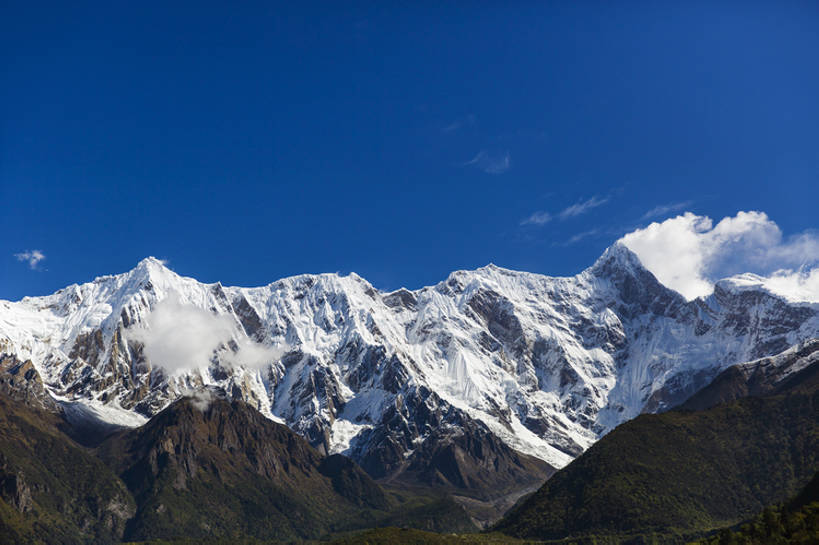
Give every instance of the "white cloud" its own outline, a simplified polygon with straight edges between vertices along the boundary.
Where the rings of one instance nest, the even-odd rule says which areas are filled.
[[[559,213],[558,216],[563,220],[583,214],[594,208],[604,205],[609,201],[608,197],[594,196],[586,201],[582,201],[568,207]]]
[[[145,354],[152,365],[161,367],[171,374],[208,366],[217,353],[219,362],[231,366],[243,366],[249,368],[258,368],[279,359],[284,352],[282,348],[265,346],[252,342],[239,329],[237,324],[227,316],[220,316],[194,306],[180,303],[177,298],[171,297],[158,303],[142,324],[129,332],[130,337],[143,343]]]
[[[464,163],[463,166],[475,166],[480,169],[489,174],[501,174],[506,172],[511,166],[511,160],[510,153],[507,151],[500,153],[492,153],[482,150],[472,159]]]
[[[461,122],[460,120],[456,120],[451,123],[441,128],[441,132],[446,133],[454,132],[454,131],[458,130],[461,126]]]
[[[191,393],[191,405],[196,409],[203,413],[206,412],[212,402],[218,398],[209,390],[198,390]]]
[[[819,289],[816,284],[816,269],[811,270],[819,261],[819,235],[809,232],[785,239],[779,228],[764,212],[740,212],[734,217],[726,217],[715,225],[711,219],[688,212],[625,235],[620,241],[637,254],[644,265],[665,285],[679,292],[689,299],[710,294],[717,279],[748,272],[763,276],[762,282],[772,290],[792,299],[796,297],[806,301],[819,301]]]
[[[38,263],[46,258],[42,251],[34,249],[36,250],[27,250],[23,252],[15,254],[14,255],[17,260],[23,262],[28,262],[30,268],[33,270],[37,268]]]
[[[607,197],[594,196],[586,201],[581,201],[570,206],[555,215],[545,211],[536,211],[528,217],[521,220],[520,225],[543,225],[551,221],[556,217],[561,220],[565,220],[585,213],[592,209],[606,204],[610,199]],[[583,238],[592,234],[594,234],[588,231],[585,235],[567,244],[572,244]]]
[[[790,300],[795,301],[800,301],[819,302],[819,268],[813,268],[812,270],[806,271],[797,271],[785,270],[777,271],[765,280],[764,284],[772,291],[783,295]]]
[[[523,219],[520,223],[520,225],[543,225],[547,223],[552,220],[552,216],[548,212],[542,211],[536,211],[531,215],[527,218]]]
[[[683,202],[671,203],[657,206],[647,211],[642,217],[643,220],[664,216],[670,213],[679,211],[691,206],[694,201],[685,201]]]
[[[586,238],[591,237],[598,234],[599,230],[595,229],[590,230],[578,233],[569,238],[563,245],[568,246],[575,244]]]
[[[464,117],[456,119],[451,123],[441,128],[442,133],[451,133],[456,131],[464,127],[471,127],[475,126],[477,117],[473,114],[469,114]]]

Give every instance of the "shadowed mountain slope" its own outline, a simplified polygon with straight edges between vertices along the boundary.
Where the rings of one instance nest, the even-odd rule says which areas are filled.
[[[226,400],[207,392],[199,396],[178,401],[140,428],[121,432],[110,437],[97,449],[100,457],[120,475],[137,500],[139,508],[127,531],[128,539],[245,535],[263,538],[296,538],[317,537],[345,520],[360,516],[360,509],[387,510],[391,505],[378,485],[353,463],[335,458],[326,460],[302,438],[283,425],[274,423],[243,402]]]
[[[123,535],[127,520],[135,513],[135,503],[125,485],[110,469],[87,450],[69,439],[57,427],[61,422],[55,415],[27,407],[0,393],[0,542],[19,544],[52,544],[117,543]]]
[[[764,508],[793,494],[810,479],[819,467],[819,391],[814,387],[811,391],[770,397],[741,399],[703,411],[672,411],[657,415],[642,415],[611,432],[571,464],[556,474],[535,494],[512,511],[498,524],[497,529],[515,536],[556,540],[568,536],[609,536],[615,542],[639,535],[657,534],[670,543],[682,541],[683,537],[739,522]]]
[[[691,545],[814,545],[819,542],[819,473],[817,473],[804,489],[795,497],[781,505],[767,507],[763,512],[747,523],[734,530],[724,529],[712,536],[701,540]]]

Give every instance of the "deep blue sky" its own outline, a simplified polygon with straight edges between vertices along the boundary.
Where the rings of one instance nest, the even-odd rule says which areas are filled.
[[[494,264],[549,274],[571,274],[584,268],[623,233],[645,223],[644,214],[654,207],[670,204],[718,219],[741,210],[764,210],[788,235],[816,227],[819,175],[819,4],[812,2],[674,2],[662,7],[655,2],[470,3],[389,8],[379,3],[340,8],[337,1],[290,9],[265,2],[255,6],[112,2],[88,5],[6,2],[0,14],[0,299],[49,293],[65,285],[128,270],[147,254],[163,258],[179,273],[232,285],[257,285],[302,272],[356,271],[380,288],[417,287],[441,281],[451,270]],[[34,248],[47,255],[34,271],[13,255]],[[591,199],[604,204],[561,220],[560,210]],[[545,224],[520,224],[539,210],[555,217]]]

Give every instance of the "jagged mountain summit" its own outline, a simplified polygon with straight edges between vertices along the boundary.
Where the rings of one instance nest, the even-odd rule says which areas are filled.
[[[255,288],[228,287],[181,277],[153,258],[144,259],[133,271],[68,287],[48,296],[0,302],[0,354],[6,379],[25,385],[28,397],[45,391],[69,410],[120,424],[137,425],[190,390],[214,385],[256,407],[265,416],[287,424],[322,452],[348,454],[375,478],[400,478],[403,474],[455,489],[478,489],[490,494],[544,478],[554,468],[562,467],[617,425],[642,413],[676,406],[730,365],[770,356],[819,335],[819,305],[791,302],[743,279],[719,281],[712,295],[690,301],[660,283],[625,246],[616,243],[590,268],[573,277],[557,278],[488,266],[472,271],[457,271],[437,285],[415,290],[379,291],[358,275],[300,275]],[[171,366],[152,361],[149,331],[158,307],[169,300],[175,309],[194,309],[217,320],[220,330],[228,332],[224,342],[190,366]],[[285,353],[273,356],[264,347],[284,347]],[[26,365],[26,380],[11,372]]]

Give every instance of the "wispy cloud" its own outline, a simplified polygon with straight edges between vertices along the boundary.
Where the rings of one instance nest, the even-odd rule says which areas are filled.
[[[457,119],[449,124],[441,128],[441,132],[446,133],[451,133],[456,131],[462,128],[468,127],[472,127],[476,125],[477,119],[474,114],[469,114],[465,116]]]
[[[680,211],[692,205],[693,201],[692,200],[666,204],[657,206],[647,211],[642,217],[643,220],[664,216],[670,213]]]
[[[552,216],[550,213],[543,211],[537,211],[525,219],[521,220],[520,225],[544,225],[552,220]]]
[[[555,219],[566,220],[583,214],[594,208],[604,205],[610,200],[609,196],[602,197],[598,196],[594,196],[587,200],[578,202],[570,206],[555,214],[541,210],[536,211],[529,216],[520,221],[520,226],[531,225],[541,226]],[[590,232],[585,236],[590,236]]]
[[[583,240],[583,239],[597,235],[600,231],[597,229],[593,229],[576,234],[563,243],[564,246],[570,246],[575,244]]]
[[[609,197],[604,197],[594,196],[587,200],[579,202],[566,208],[559,213],[558,217],[563,220],[581,215],[597,207],[604,205],[609,201]]]
[[[32,270],[36,270],[39,263],[46,258],[45,254],[42,251],[34,249],[36,250],[28,250],[18,253],[14,254],[15,258],[19,261],[23,262],[27,262],[29,266]]]
[[[506,151],[499,153],[491,153],[483,149],[470,160],[462,164],[462,166],[474,166],[489,174],[502,174],[509,170],[511,166],[511,160],[510,153]]]

